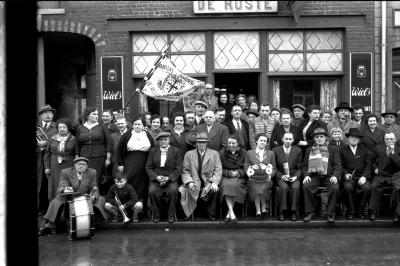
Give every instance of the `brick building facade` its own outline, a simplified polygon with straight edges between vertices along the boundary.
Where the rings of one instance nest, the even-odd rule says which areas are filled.
[[[60,113],[74,113],[74,119],[86,104],[102,106],[101,58],[108,56],[123,56],[123,98],[126,103],[161,51],[170,41],[174,41],[168,51],[176,65],[186,74],[212,84],[219,88],[226,88],[235,94],[242,92],[257,95],[259,102],[267,101],[278,107],[291,106],[294,102],[308,105],[312,103],[320,104],[324,109],[331,109],[342,101],[350,101],[350,53],[371,53],[372,70],[370,103],[372,111],[380,112],[382,104],[380,69],[379,28],[380,1],[305,1],[301,3],[297,24],[288,1],[277,1],[277,12],[261,13],[214,13],[204,14],[194,13],[194,4],[204,5],[214,1],[103,1],[93,2],[56,1],[39,3],[38,29],[40,33],[39,46],[39,104],[46,102],[66,111]],[[50,68],[57,69],[58,62],[47,63],[49,56],[47,50],[53,50],[52,59],[63,53],[63,45],[71,43],[69,60],[76,57],[75,63],[80,70],[73,70],[73,63],[68,66],[70,74],[55,82],[55,75],[46,75]],[[128,117],[145,109],[165,115],[169,113],[175,104],[151,100],[137,95],[130,104]],[[400,108],[393,103],[391,80],[387,79],[390,91],[385,99],[387,106]],[[394,29],[387,34],[393,36],[393,47],[400,47],[398,29]],[[80,60],[76,50],[86,51],[85,60]],[[388,8],[394,8],[396,4],[388,1]],[[66,98],[70,99],[66,104],[61,104]],[[86,36],[79,41],[76,36]]]

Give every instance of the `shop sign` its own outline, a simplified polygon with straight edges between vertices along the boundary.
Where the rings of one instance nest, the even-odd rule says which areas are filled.
[[[123,57],[121,56],[105,56],[101,58],[101,81],[102,103],[102,110],[109,109],[121,110],[123,107],[123,63],[122,65]]]
[[[372,112],[372,62],[372,53],[350,53],[350,105],[360,104],[364,108],[364,112]]]
[[[279,1],[193,1],[194,11],[195,14],[216,13],[255,13],[274,12],[278,12],[277,3]]]

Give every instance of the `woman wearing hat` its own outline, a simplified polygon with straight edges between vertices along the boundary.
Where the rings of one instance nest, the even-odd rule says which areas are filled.
[[[85,107],[82,118],[84,122],[83,125],[78,126],[76,134],[76,140],[77,150],[79,155],[89,159],[89,167],[96,170],[97,182],[103,196],[107,191],[103,191],[102,181],[101,179],[104,173],[104,166],[108,167],[111,163],[112,140],[108,129],[106,128],[98,122],[98,111],[96,107],[92,106]]]
[[[118,164],[118,170],[126,175],[127,182],[133,186],[145,207],[146,207],[149,182],[146,172],[145,166],[150,148],[154,146],[154,141],[150,134],[144,130],[145,122],[143,118],[139,115],[133,119],[133,129],[130,129],[122,136],[118,145],[116,156],[116,160]]]
[[[226,203],[228,207],[228,212],[225,218],[225,222],[227,223],[231,222],[236,223],[237,219],[235,214],[233,210],[236,202],[242,204],[244,203],[246,197],[247,191],[246,179],[245,173],[243,169],[243,165],[246,153],[246,150],[239,147],[239,139],[236,134],[228,136],[228,147],[227,147],[220,151],[220,157],[223,169],[222,175],[221,186],[222,197],[220,199],[225,198]]]
[[[254,202],[256,210],[256,218],[261,220],[261,217],[266,217],[267,213],[267,201],[270,202],[273,183],[272,178],[275,174],[276,167],[275,164],[275,156],[273,152],[266,149],[267,143],[267,136],[264,134],[259,134],[255,136],[256,148],[252,150],[247,151],[244,163],[244,169],[249,178],[248,183],[250,200]]]
[[[70,132],[71,128],[71,121],[66,118],[62,118],[57,121],[57,125],[58,133],[50,138],[46,151],[44,158],[45,174],[49,175],[48,180],[48,198],[50,202],[56,195],[56,191],[59,185],[60,173],[62,169],[68,168],[73,166],[73,160],[78,153],[77,152],[75,143],[76,139]]]

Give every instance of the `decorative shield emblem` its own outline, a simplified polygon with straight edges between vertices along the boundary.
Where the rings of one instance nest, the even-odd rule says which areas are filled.
[[[117,81],[117,73],[114,69],[110,69],[108,72],[108,81]]]
[[[366,66],[364,65],[358,65],[357,68],[357,76],[358,78],[362,78],[366,77]]]

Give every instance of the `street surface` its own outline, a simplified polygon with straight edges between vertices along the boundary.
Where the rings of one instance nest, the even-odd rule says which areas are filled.
[[[363,229],[347,228],[325,228],[323,229],[275,229],[207,230],[198,229],[194,230],[180,229],[167,231],[163,229],[145,230],[97,230],[93,239],[87,240],[69,241],[64,233],[39,238],[39,261],[40,265],[177,265],[400,265],[400,228],[367,228]]]

